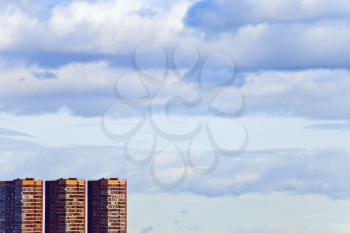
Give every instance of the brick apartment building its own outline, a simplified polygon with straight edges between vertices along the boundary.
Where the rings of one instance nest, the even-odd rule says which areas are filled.
[[[43,196],[44,184],[42,180],[36,180],[32,178],[18,179],[11,181],[0,181],[0,233],[43,233],[44,229],[43,222],[43,217],[45,212],[45,233],[83,233],[87,230],[88,233],[127,233],[127,181],[122,179],[113,178],[88,181],[88,187],[86,187],[86,181],[74,178],[53,180],[45,182],[45,197]],[[42,202],[45,199],[45,210]],[[88,226],[86,223],[86,218],[88,221]]]
[[[88,181],[88,223],[89,225],[88,229],[88,233],[99,233],[103,232],[118,233],[127,233],[127,181],[114,178],[115,179],[102,179],[94,181]]]
[[[71,178],[67,179],[62,179],[51,181],[46,181],[45,184],[46,187],[45,192],[45,233],[85,233],[86,227],[86,213],[86,197],[85,199],[86,191],[86,184],[85,180],[79,180],[75,178]]]
[[[28,233],[43,233],[43,180],[36,180],[32,178],[28,178],[26,179],[18,179],[11,181],[0,181],[0,233],[11,233],[15,232]]]

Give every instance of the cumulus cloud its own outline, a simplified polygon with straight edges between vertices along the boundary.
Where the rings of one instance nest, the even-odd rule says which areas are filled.
[[[236,96],[239,91],[244,95],[246,102],[244,114],[261,114],[330,119],[346,119],[350,117],[349,72],[350,57],[349,2],[339,0],[330,3],[326,0],[274,1],[270,0],[248,1],[225,0],[221,1],[168,1],[154,0],[145,2],[141,0],[123,1],[106,0],[92,1],[43,1],[33,4],[29,1],[5,1],[0,2],[0,111],[20,115],[37,114],[66,110],[75,115],[91,117],[99,116],[110,106],[123,97],[115,93],[116,79],[121,78],[122,92],[126,97],[139,96],[145,88],[139,82],[139,77],[149,74],[157,78],[164,72],[160,64],[169,63],[170,80],[180,74],[185,76],[180,82],[159,92],[155,85],[148,85],[155,108],[155,115],[164,110],[176,110],[180,116],[186,115],[193,119],[199,115],[212,114],[205,109],[214,96],[218,93],[218,107],[231,110],[243,103]],[[215,171],[205,176],[189,171],[186,180],[173,191],[177,200],[184,201],[178,193],[191,193],[190,204],[203,197],[198,208],[202,213],[211,196],[223,200],[218,206],[239,209],[238,217],[247,206],[229,206],[227,200],[255,194],[281,192],[293,194],[318,194],[334,198],[349,198],[349,166],[350,160],[348,151],[337,149],[289,149],[248,151],[233,158],[220,158]],[[75,176],[90,179],[105,177],[129,175],[131,194],[162,192],[151,177],[150,166],[140,168],[127,165],[123,150],[118,147],[102,146],[67,145],[59,148],[40,145],[33,141],[45,141],[46,136],[36,139],[27,133],[0,127],[0,175],[6,179],[29,176],[53,179],[60,177]],[[227,232],[229,228],[233,232],[289,232],[279,225],[251,226],[251,215],[246,214],[247,224],[233,229],[231,212],[221,215],[229,218],[226,227],[209,226],[200,219],[200,228],[192,222],[187,224],[185,218],[200,216],[191,208],[180,203],[173,219],[179,219],[176,224],[168,223],[179,232]],[[210,54],[223,51],[232,57],[239,71],[231,86],[220,86],[225,92],[203,95],[201,100],[204,107],[192,107],[195,99],[203,93],[196,83],[205,74],[209,85],[221,80],[227,74],[223,68],[226,64],[217,70],[204,64]],[[154,169],[159,178],[174,180],[183,170],[183,163],[189,161],[180,159],[172,152],[159,159]],[[145,63],[145,73],[132,69],[132,55],[140,45],[148,42],[163,46],[167,53],[161,62],[152,63],[159,56],[153,51],[146,52],[142,58]],[[288,227],[290,232],[348,232],[348,225],[343,222],[328,228],[319,225],[319,218],[313,228],[295,227],[295,222]],[[194,157],[199,166],[212,162],[213,151],[200,150]],[[311,126],[328,129],[340,129],[349,128],[347,123],[342,124],[325,122]],[[155,232],[162,228],[147,221],[133,231]],[[145,138],[151,138],[149,132],[140,137],[147,135],[136,143],[136,151],[144,157]],[[164,105],[174,96],[187,98],[193,102],[174,101],[170,107]],[[130,117],[129,112],[116,105],[115,116]],[[55,118],[44,116],[39,121],[45,119],[50,122],[41,126],[47,132],[46,126],[56,122]],[[146,111],[148,100],[135,106],[136,110]],[[97,139],[95,132],[85,135],[93,145]],[[52,131],[49,136],[53,141],[65,134]],[[188,129],[180,121],[180,127],[174,123],[170,125],[177,130]],[[194,69],[183,71],[182,63],[194,65]],[[189,46],[179,52],[173,49],[182,44]],[[280,215],[280,204],[286,200],[284,195],[275,211]],[[259,220],[269,215],[263,212],[254,219]],[[118,121],[117,130],[128,123]],[[222,58],[216,58],[213,63],[223,64]],[[81,129],[75,131],[70,137],[81,134]],[[191,59],[199,55],[199,64]],[[151,214],[137,214],[143,219]],[[160,208],[170,206],[168,200]],[[221,208],[214,212],[205,211],[217,215]],[[265,202],[266,195],[257,205]],[[167,228],[161,232],[172,232]],[[19,128],[25,126],[14,123]],[[155,209],[153,201],[150,209]],[[157,118],[159,124],[163,118]]]
[[[346,56],[350,49],[346,42],[349,38],[349,11],[350,5],[345,1],[336,1],[330,8],[327,2],[322,0],[312,1],[271,1],[267,0],[251,1],[237,1],[233,0],[219,1],[199,1],[190,8],[184,21],[186,26],[196,29],[196,36],[201,42],[206,41],[202,46],[203,48],[216,51],[220,49],[230,52],[241,69],[299,69],[322,68],[347,68],[349,64],[349,56]]]
[[[84,63],[70,64],[66,66],[55,69],[48,69],[32,65],[21,64],[14,67],[5,65],[1,72],[1,92],[2,100],[0,104],[2,111],[20,114],[33,114],[49,112],[56,112],[63,108],[67,108],[75,114],[82,115],[96,115],[101,113],[113,101],[113,86],[116,78],[120,72],[110,68],[106,63],[99,62],[97,63]]]
[[[0,33],[0,49],[8,49],[13,48],[14,45],[18,43],[22,43],[28,40],[24,38],[24,35],[32,31],[36,31],[38,23],[36,19],[29,16],[25,14],[20,10],[15,8],[5,8],[0,11],[0,22],[2,26]]]
[[[194,4],[187,13],[186,22],[191,26],[205,30],[213,31],[230,30],[247,25],[254,25],[264,23],[288,23],[317,21],[345,19],[349,17],[350,4],[346,1],[340,0],[334,1],[331,7],[326,0],[287,0],[279,1],[267,0],[249,1],[227,0],[223,1],[213,0],[203,0]]]
[[[349,38],[348,22],[327,22],[308,25],[303,25],[297,24],[289,25],[279,24],[275,25],[265,24],[260,24],[253,26],[245,26],[240,28],[236,34],[226,33],[221,35],[217,42],[221,47],[226,48],[235,59],[240,69],[299,69],[322,68],[347,68],[349,63],[349,56],[342,55],[342,51],[349,51],[349,48],[345,41]]]
[[[349,72],[346,70],[308,70],[306,71],[298,71],[276,72],[272,71],[247,74],[245,77],[245,83],[241,89],[247,99],[247,111],[253,111],[286,115],[295,115],[313,118],[322,118],[326,119],[335,118],[347,119],[350,115],[346,108],[349,98],[347,90],[350,88],[349,77]]]
[[[5,26],[0,29],[0,49],[7,54],[6,58],[19,55],[26,60],[35,58],[36,62],[47,63],[48,59],[59,63],[67,57],[80,60],[87,59],[98,59],[107,54],[111,55],[126,56],[132,54],[137,47],[145,43],[152,42],[172,48],[182,43],[189,44],[196,47],[204,55],[213,52],[223,51],[228,52],[235,60],[240,68],[259,69],[263,68],[274,69],[281,69],[327,67],[348,67],[350,48],[347,43],[350,39],[348,14],[349,4],[340,0],[330,6],[327,2],[322,0],[312,1],[207,1],[196,3],[189,1],[164,2],[154,1],[147,2],[136,0],[126,2],[107,0],[99,1],[77,1],[53,4],[49,6],[43,4],[49,13],[43,18],[38,14],[29,13],[19,4],[15,5],[5,4],[0,12],[0,23]],[[213,33],[208,39],[199,32],[195,30],[190,26],[221,28],[221,23],[236,24],[236,30],[226,30]],[[205,20],[204,24],[198,23],[188,23],[197,20]],[[50,53],[47,58],[36,54]],[[188,54],[182,52],[181,59],[185,59]],[[147,56],[152,58],[152,53]]]
[[[80,1],[66,2],[66,4],[54,4],[46,7],[49,12],[47,17],[42,17],[28,13],[23,9],[22,4],[9,4],[2,6],[3,11],[0,12],[0,23],[7,26],[1,28],[0,48],[3,50],[14,49],[18,47],[22,48],[49,51],[55,50],[64,51],[103,53],[122,53],[129,50],[137,46],[141,43],[152,40],[159,42],[171,39],[174,34],[182,29],[182,25],[181,20],[186,11],[188,5],[187,1],[183,1],[171,4],[170,7],[159,3],[157,4],[147,3],[137,0],[124,2],[109,0],[101,1]]]
[[[208,106],[215,107],[223,112],[239,112],[241,107],[245,115],[262,113],[283,116],[300,116],[309,118],[336,119],[345,119],[349,117],[350,113],[347,108],[350,98],[348,93],[350,73],[345,69],[317,69],[280,71],[266,70],[242,72],[233,77],[233,83],[229,85],[220,84],[222,78],[225,82],[231,74],[220,73],[220,78],[210,79],[217,74],[211,66],[203,66],[185,78],[178,78],[175,72],[168,72],[167,84],[153,85],[152,80],[144,79],[144,74],[135,69],[116,66],[107,61],[85,63],[71,63],[55,68],[44,67],[32,64],[4,62],[0,62],[0,95],[2,99],[0,103],[0,109],[5,112],[10,112],[18,114],[36,114],[60,111],[62,109],[68,109],[72,114],[82,116],[100,116],[110,106],[124,100],[145,98],[149,101],[142,101],[137,105],[132,105],[137,111],[145,112],[150,104],[154,105],[153,113],[162,112],[168,112],[169,108],[176,114],[204,115],[213,113]],[[168,107],[173,97],[182,97],[194,105],[185,107],[180,100]],[[150,71],[155,79],[162,77],[162,69],[150,69],[146,67],[144,71]],[[208,93],[201,88],[209,84],[221,88]],[[241,92],[245,99],[244,104],[240,94]]]

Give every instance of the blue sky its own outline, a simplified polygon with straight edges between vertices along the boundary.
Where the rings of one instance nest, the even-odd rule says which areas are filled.
[[[47,179],[75,176],[90,179],[115,176],[128,178],[130,186],[130,231],[137,233],[177,232],[290,233],[350,233],[350,223],[346,215],[350,210],[349,146],[350,90],[350,2],[343,0],[328,1],[324,0],[211,0],[150,1],[133,0],[45,1],[5,0],[0,2],[0,155],[0,176],[4,179],[32,176]],[[170,191],[164,184],[173,182],[177,183]],[[142,163],[135,163],[126,154],[137,160],[147,159]]]

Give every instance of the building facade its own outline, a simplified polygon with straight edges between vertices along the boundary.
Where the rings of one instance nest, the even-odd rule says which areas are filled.
[[[94,181],[88,181],[88,233],[99,233],[103,232],[108,233],[127,233],[127,181],[120,179],[113,178],[111,179],[102,179]]]
[[[85,180],[79,180],[75,178],[71,178],[67,179],[61,179],[53,181],[45,181],[46,188],[45,205],[45,233],[85,233],[86,227],[85,213],[86,211],[86,184]]]
[[[6,181],[0,181],[0,233],[5,233],[6,231],[6,222],[7,204],[7,194],[8,196],[7,190],[7,186],[8,182]]]
[[[26,179],[18,179],[11,181],[0,181],[0,233],[11,233],[15,232],[24,233],[43,233],[43,180],[36,180],[32,178],[28,178]]]

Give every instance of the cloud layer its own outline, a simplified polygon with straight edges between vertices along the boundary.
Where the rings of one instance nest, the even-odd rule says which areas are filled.
[[[282,1],[262,0],[253,1],[251,0],[246,1],[230,0],[218,1],[220,0],[202,0],[193,5],[188,12],[186,21],[189,25],[211,31],[230,30],[243,26],[248,25],[265,24],[263,23],[274,24],[303,23],[316,22],[328,20],[335,20],[348,19],[350,6],[348,2],[341,0],[334,1],[331,7],[326,0],[286,0]]]
[[[203,175],[192,168],[208,168],[213,162],[214,151],[206,151],[202,148],[195,147],[190,154],[183,153],[188,168],[184,183],[179,184],[172,192],[177,193],[189,193],[202,196],[238,196],[251,193],[262,193],[285,192],[301,195],[308,194],[317,194],[337,199],[347,198],[350,194],[348,165],[350,161],[347,151],[331,149],[325,150],[276,149],[272,150],[248,151],[231,158],[219,156],[218,164],[209,175]],[[54,179],[60,177],[84,177],[88,179],[94,179],[104,177],[128,177],[130,193],[152,193],[163,191],[152,176],[151,164],[140,167],[129,164],[126,158],[122,147],[108,146],[91,146],[83,145],[79,146],[53,147],[43,146],[33,142],[33,138],[13,130],[2,129],[0,133],[1,141],[0,147],[1,155],[0,163],[4,169],[1,170],[1,176],[5,178],[18,177],[41,177],[45,179]],[[164,151],[157,157],[153,168],[154,175],[159,181],[169,183],[176,181],[181,176],[184,169],[184,165],[179,154],[170,147],[165,147]],[[189,166],[187,156],[191,156],[193,166]],[[143,149],[134,147],[132,151],[134,157],[137,150]],[[143,158],[146,152],[144,151],[138,159]]]
[[[75,54],[76,57],[96,55],[128,55],[142,44],[151,42],[161,44],[167,47],[174,47],[180,43],[190,44],[198,48],[202,53],[222,51],[229,52],[235,59],[241,68],[257,69],[266,68],[270,69],[343,68],[347,68],[349,64],[349,47],[347,42],[350,36],[349,27],[349,4],[344,1],[340,0],[330,6],[324,0],[310,1],[281,1],[277,2],[265,0],[253,1],[200,1],[196,3],[189,1],[164,2],[152,1],[147,2],[136,0],[125,2],[109,0],[98,1],[80,1],[56,3],[48,6],[43,3],[40,8],[46,8],[47,12],[43,17],[39,11],[19,4],[4,4],[0,13],[0,24],[5,25],[0,32],[0,50],[13,55],[19,52],[24,57],[30,58],[32,53],[58,52],[62,53]],[[209,38],[200,32],[210,32]]]
[[[164,68],[171,73],[176,67],[182,72],[174,74],[190,74],[192,79],[198,79],[198,75],[205,73],[210,82],[223,79],[228,75],[224,72],[219,72],[214,66],[219,64],[219,71],[227,68],[223,58],[217,56],[214,63],[207,64],[207,56],[223,52],[235,61],[237,72],[236,84],[247,98],[247,113],[267,113],[329,119],[340,118],[347,118],[349,114],[346,107],[349,99],[347,94],[350,59],[350,55],[349,7],[349,3],[339,0],[330,6],[324,0],[272,1],[267,0],[251,1],[189,1],[163,2],[154,0],[147,2],[136,0],[125,2],[109,0],[61,2],[45,2],[32,5],[22,1],[6,1],[2,3],[0,13],[0,24],[5,26],[0,29],[0,81],[1,91],[0,110],[17,114],[39,114],[47,112],[55,112],[65,107],[74,114],[84,116],[95,116],[101,114],[114,100],[113,91],[115,79],[122,75],[135,76],[133,55],[140,47],[148,49],[152,45],[163,46],[168,56],[162,56],[162,50],[149,50],[140,55],[142,68],[156,79],[165,71],[163,66],[167,61],[174,66]],[[135,80],[130,80],[126,88],[127,93],[133,91]],[[191,89],[193,84],[191,79],[183,79],[183,85]],[[194,72],[185,73],[195,67]]]
[[[211,104],[223,111],[238,111],[242,102],[239,92],[243,95],[246,101],[244,114],[269,114],[283,116],[298,116],[317,119],[347,119],[350,115],[348,108],[350,98],[348,93],[350,72],[344,69],[314,69],[298,71],[265,71],[240,73],[234,77],[232,86],[221,86],[221,89],[212,91],[210,95],[206,94],[198,85],[197,81],[201,78],[206,78],[210,81],[211,68],[204,67],[189,78],[180,78],[174,89],[172,85],[153,86],[137,70],[117,67],[106,61],[88,63],[73,63],[57,68],[50,68],[27,64],[3,62],[0,72],[1,79],[0,96],[0,110],[17,114],[38,114],[56,112],[62,109],[68,109],[72,114],[86,117],[93,116],[101,116],[110,105],[120,102],[123,98],[130,99],[140,98],[145,96],[158,106],[158,111],[165,111],[164,105],[174,97],[179,96],[194,101],[203,95],[201,106],[194,106],[189,109],[175,107],[173,113],[184,114],[208,114],[206,107]],[[152,102],[146,102],[132,107],[142,111]],[[172,72],[168,79],[174,81],[176,76]],[[209,70],[209,77],[202,75]],[[154,75],[162,75],[157,70]],[[150,91],[147,95],[145,87]],[[218,85],[213,80],[214,86]],[[202,76],[198,76],[201,70]],[[227,75],[223,74],[224,80]],[[214,98],[217,101],[211,102]]]
[[[202,176],[195,173],[189,168],[185,183],[177,188],[175,192],[186,192],[198,195],[211,196],[237,196],[249,193],[259,193],[286,192],[300,195],[303,194],[319,194],[334,198],[347,198],[349,195],[348,188],[349,181],[347,173],[347,166],[350,162],[350,158],[346,151],[329,150],[317,151],[289,150],[285,149],[283,150],[247,151],[238,157],[232,158],[220,157],[218,165],[213,173],[207,176]],[[157,163],[155,172],[157,177],[164,182],[168,183],[173,182],[180,178],[184,171],[182,163],[178,163],[171,157],[167,159],[164,154],[161,159],[168,162]],[[129,179],[133,181],[131,187],[138,192],[153,192],[158,189],[153,186],[149,168],[145,169],[135,168],[131,170]],[[207,160],[200,157],[193,159],[195,166],[202,167],[208,167],[213,163],[213,159]],[[205,157],[214,156],[214,153]]]
[[[146,111],[151,103],[155,105],[154,114],[176,113],[177,115],[194,117],[212,115],[214,111],[207,111],[214,97],[218,98],[217,104],[220,109],[235,111],[244,105],[243,114],[309,118],[315,120],[341,120],[349,120],[350,57],[349,2],[338,0],[330,4],[326,0],[244,1],[229,0],[215,1],[144,1],[138,0],[126,1],[101,0],[97,1],[44,1],[34,5],[24,1],[3,1],[0,5],[0,71],[0,112],[26,117],[62,111],[87,118],[99,117],[113,104],[118,103],[115,118],[135,116],[122,107],[123,96],[128,98],[141,97],[141,102],[133,106],[136,111]],[[327,150],[317,148],[307,151],[302,148],[289,151],[283,148],[278,151],[251,151],[246,154],[220,164],[215,173],[208,177],[200,177],[190,174],[189,179],[179,191],[210,196],[239,195],[254,192],[286,191],[300,194],[317,193],[333,197],[343,197],[348,195],[349,183],[346,166],[350,162],[346,150],[331,148]],[[106,147],[72,146],[68,150],[39,146],[23,139],[25,134],[1,127],[0,133],[3,140],[1,146],[2,154],[0,163],[4,164],[3,177],[10,177],[14,174],[55,177],[62,173],[90,177],[122,174],[121,167],[114,158],[115,148]],[[143,180],[147,176],[149,170],[130,171],[130,179],[138,185],[130,187],[136,192],[143,190],[151,193],[156,190],[152,182]],[[182,169],[166,157],[160,164],[160,169],[165,169],[163,175],[170,178]],[[158,85],[165,72],[174,85]],[[90,168],[79,172],[70,169],[76,164]],[[214,89],[199,87],[200,80],[205,85],[219,84]],[[38,164],[56,167],[49,170],[37,170]],[[120,80],[122,95],[116,93],[116,80]],[[143,99],[141,95],[146,87],[151,95]],[[219,54],[214,60],[211,56]],[[141,56],[136,55],[143,49]],[[115,165],[118,169],[113,173]]]

